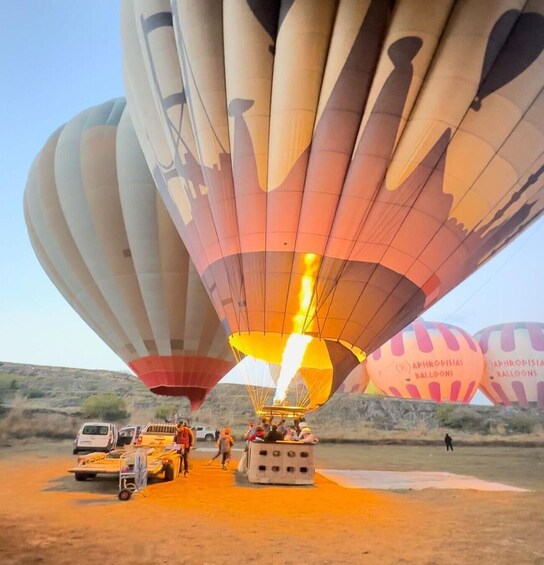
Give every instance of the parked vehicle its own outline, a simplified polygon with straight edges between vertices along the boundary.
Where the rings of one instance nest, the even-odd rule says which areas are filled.
[[[128,472],[134,465],[136,450],[127,450],[120,448],[107,453],[93,453],[79,457],[75,466],[67,471],[73,473],[76,481],[83,481],[94,478],[98,475],[106,475],[118,477],[121,472]],[[146,452],[148,477],[154,477],[161,475],[164,481],[171,481],[179,475],[180,467],[180,457],[177,451],[158,446],[156,447],[142,447]]]
[[[149,423],[142,428],[135,444],[137,446],[155,447],[159,446],[162,447],[168,445],[173,444],[177,426],[175,423],[168,423],[160,422],[158,423]]]
[[[138,425],[125,425],[119,432],[116,447],[130,446],[135,445],[138,437],[141,431],[142,426]]]
[[[109,452],[117,445],[118,435],[116,424],[101,422],[86,422],[81,427],[74,441],[74,445],[73,454],[77,454],[82,451],[99,452]]]
[[[215,441],[215,437],[216,429],[200,424],[194,424],[192,428],[197,440],[203,440],[209,442]]]

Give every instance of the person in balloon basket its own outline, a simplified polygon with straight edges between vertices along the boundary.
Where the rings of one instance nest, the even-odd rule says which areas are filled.
[[[301,429],[301,432],[299,436],[298,441],[309,444],[315,444],[319,442],[318,438],[312,434],[311,429],[307,426],[305,426],[305,427]]]
[[[265,435],[264,440],[266,442],[271,442],[282,441],[284,437],[284,435],[278,431],[278,426],[275,424],[273,424],[270,431]]]
[[[222,458],[221,462],[223,470],[227,470],[229,463],[230,463],[232,446],[234,445],[234,440],[231,435],[229,427],[226,427],[220,437],[218,446],[221,454]]]
[[[175,436],[175,442],[180,448],[181,463],[180,468],[180,474],[183,468],[183,475],[187,476],[189,472],[189,456],[190,450],[194,444],[194,436],[192,431],[183,420],[178,425]]]
[[[449,451],[449,450],[453,451],[453,441],[451,436],[447,433],[445,435],[444,441],[446,446],[446,450]]]

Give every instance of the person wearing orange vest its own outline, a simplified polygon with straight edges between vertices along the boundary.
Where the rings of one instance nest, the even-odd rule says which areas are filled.
[[[175,441],[180,447],[181,462],[180,471],[182,466],[185,478],[189,471],[189,453],[191,448],[194,444],[194,436],[192,431],[183,420],[182,422],[181,420],[176,431]]]

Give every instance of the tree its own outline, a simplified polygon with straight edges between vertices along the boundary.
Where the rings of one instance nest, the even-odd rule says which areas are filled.
[[[116,421],[128,418],[130,414],[127,411],[125,401],[119,396],[112,394],[96,394],[88,397],[81,405],[81,410],[86,418],[99,418],[110,421]]]
[[[177,412],[177,406],[174,404],[161,404],[156,408],[155,413],[155,418],[161,420],[171,420]]]

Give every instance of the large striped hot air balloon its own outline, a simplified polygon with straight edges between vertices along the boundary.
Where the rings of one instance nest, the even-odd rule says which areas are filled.
[[[154,393],[188,397],[194,410],[200,405],[208,392],[232,366],[230,349],[216,314],[189,256],[157,192],[139,145],[123,99],[116,99],[89,109],[76,116],[52,135],[36,158],[30,171],[24,198],[25,219],[33,248],[46,273],[74,309],[117,355],[121,357]]]
[[[484,263],[539,216],[544,208],[544,56],[544,2],[499,1],[333,0],[248,1],[123,0],[121,18],[127,98],[150,169],[217,310],[236,355],[250,355],[282,366],[282,382],[308,369],[307,382],[320,381],[311,406],[325,402],[367,352],[374,351]]]
[[[544,410],[544,323],[530,322],[518,322],[491,326],[481,330],[475,336],[482,350],[486,363],[486,371],[479,388],[493,403],[507,406],[514,405],[524,407],[535,406]]]
[[[453,325],[417,319],[370,355],[365,362],[371,380],[384,395],[400,398],[433,400],[437,402],[469,402],[477,390],[484,371],[484,360],[478,344],[467,332]]]

